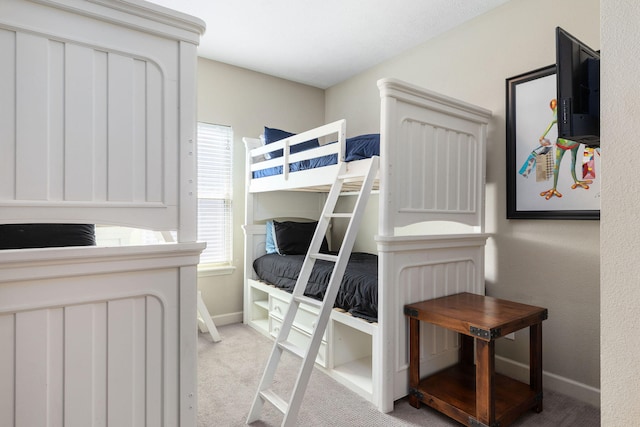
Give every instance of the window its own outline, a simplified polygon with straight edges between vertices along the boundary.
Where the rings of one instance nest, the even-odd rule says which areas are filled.
[[[200,264],[230,264],[232,257],[232,157],[233,135],[231,127],[199,122],[197,126],[198,186],[198,240],[206,242],[207,246],[200,258]]]

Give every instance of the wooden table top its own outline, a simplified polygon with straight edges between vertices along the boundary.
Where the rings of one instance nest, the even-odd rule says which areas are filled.
[[[469,293],[460,293],[443,297],[405,305],[405,315],[468,335],[488,341],[505,335],[531,325],[539,323],[546,319],[549,312],[544,308],[486,296]]]

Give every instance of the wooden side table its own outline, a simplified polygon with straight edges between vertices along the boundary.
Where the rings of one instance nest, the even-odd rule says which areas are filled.
[[[504,427],[510,424],[520,415],[530,409],[534,409],[538,413],[542,411],[542,321],[548,317],[547,309],[469,293],[462,293],[406,305],[403,312],[409,317],[410,332],[410,404],[417,408],[423,403],[468,426]],[[458,364],[425,378],[420,378],[420,321],[440,326],[461,333],[460,359]],[[526,327],[530,327],[530,384],[526,384],[495,372],[495,339]],[[474,340],[476,349],[474,367]]]

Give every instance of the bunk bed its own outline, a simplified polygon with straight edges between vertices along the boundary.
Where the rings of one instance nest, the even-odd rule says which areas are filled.
[[[197,263],[204,244],[196,242],[195,151],[196,48],[205,25],[201,20],[138,0],[3,0],[0,17],[0,44],[4,59],[0,63],[0,92],[11,96],[0,96],[0,224],[11,225],[13,239],[0,254],[0,425],[111,425],[196,426]],[[41,238],[52,226],[78,224],[91,235],[94,225],[108,225],[171,232],[177,236],[174,243],[121,246],[93,244],[91,236],[82,243],[65,242],[53,244]],[[28,230],[33,242],[14,237]]]
[[[489,111],[395,79],[382,79],[378,83],[381,98],[380,165],[376,187],[378,205],[370,206],[377,216],[377,228],[364,238],[375,236],[377,255],[377,313],[374,319],[366,319],[340,308],[334,309],[316,360],[318,366],[340,382],[374,403],[383,413],[393,410],[394,401],[408,394],[408,336],[403,308],[405,304],[461,292],[484,294],[484,250],[488,236],[484,231],[485,151]],[[245,279],[244,322],[267,336],[276,336],[290,297],[286,291],[259,279],[253,263],[265,256],[270,222],[290,220],[301,222],[318,220],[327,190],[335,179],[340,163],[346,161],[347,145],[346,121],[342,120],[267,144],[259,138],[244,138],[247,149],[247,180],[245,226]],[[455,334],[426,327],[422,332],[433,338],[421,340],[421,371],[426,375],[454,363],[460,345]],[[299,341],[308,340],[313,327],[313,307],[306,307],[296,319],[293,330]],[[324,156],[333,156],[335,163],[308,169],[304,165]],[[350,172],[365,167],[367,160],[357,158],[346,165]],[[340,227],[336,225],[328,240],[340,240]],[[317,139],[318,143],[302,151],[293,148]],[[280,173],[262,175],[259,171],[276,167]],[[282,150],[282,155],[273,155],[275,150]]]

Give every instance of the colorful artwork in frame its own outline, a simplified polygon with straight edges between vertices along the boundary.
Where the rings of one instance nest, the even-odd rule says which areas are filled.
[[[507,219],[600,219],[600,149],[589,148],[574,142],[557,138],[556,113],[556,69],[553,65],[506,79],[506,102],[507,206]]]

